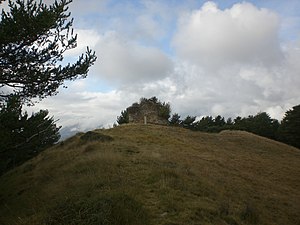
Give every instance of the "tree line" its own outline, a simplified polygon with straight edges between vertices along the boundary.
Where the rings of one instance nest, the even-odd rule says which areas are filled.
[[[165,112],[169,114],[164,116],[164,118],[168,119],[168,125],[186,128],[194,131],[211,132],[216,133],[225,130],[240,130],[250,132],[255,134],[291,145],[300,148],[300,105],[295,106],[290,110],[287,111],[282,121],[271,118],[269,114],[265,112],[260,112],[255,115],[251,115],[243,118],[239,116],[234,119],[230,118],[226,119],[220,115],[215,117],[211,116],[206,116],[197,120],[197,116],[191,116],[189,115],[182,119],[178,112],[171,115],[170,104],[159,101],[156,97],[153,97],[148,100],[155,99],[158,106],[160,107],[167,106]],[[128,113],[126,109],[121,112],[121,115],[117,117],[117,124],[129,123]],[[145,102],[145,97],[140,100]]]
[[[188,116],[183,119],[176,113],[171,116],[169,122],[170,126],[179,126],[190,129],[195,131],[212,132],[219,132],[223,130],[240,130],[249,132],[268,138],[278,141],[280,141],[298,148],[300,148],[300,105],[299,104],[286,112],[283,119],[279,122],[278,120],[271,118],[269,114],[265,112],[260,112],[255,115],[250,115],[247,117],[243,117],[243,118],[239,116],[234,119],[228,118],[226,121],[224,117],[219,115],[215,117],[209,116],[202,117],[200,120],[196,120],[197,116]]]

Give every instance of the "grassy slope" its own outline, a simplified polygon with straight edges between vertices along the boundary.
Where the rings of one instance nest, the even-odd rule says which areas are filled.
[[[0,224],[123,224],[153,224],[157,225],[202,224],[271,224],[300,225],[300,150],[292,147],[244,132],[225,131],[219,134],[210,134],[190,131],[185,129],[161,126],[127,125],[112,129],[94,131],[114,137],[112,142],[83,142],[79,134],[44,152],[36,158],[0,178]]]

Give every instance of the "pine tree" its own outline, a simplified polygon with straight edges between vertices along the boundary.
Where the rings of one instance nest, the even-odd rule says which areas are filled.
[[[300,105],[298,105],[287,111],[280,125],[279,130],[279,139],[284,142],[295,147],[300,148]]]
[[[195,123],[194,123],[196,119],[196,116],[189,116],[189,115],[184,119],[182,120],[181,125],[182,126],[189,129],[194,129],[195,127]]]
[[[182,117],[177,113],[176,113],[172,115],[169,121],[169,124],[173,126],[179,126],[182,122],[183,121],[179,118]]]
[[[76,47],[77,41],[77,35],[74,35],[72,27],[73,19],[69,19],[70,15],[68,11],[68,6],[73,0],[64,0],[56,1],[50,6],[46,5],[43,1],[29,0],[18,0],[14,1],[8,1],[8,11],[2,10],[0,24],[0,102],[7,101],[11,94],[17,95],[29,103],[32,98],[38,97],[41,99],[56,94],[58,87],[68,80],[73,80],[86,77],[90,66],[95,62],[96,58],[95,52],[88,49],[85,54],[80,55],[77,61],[72,64],[63,61],[64,57],[63,55],[66,51]]]
[[[273,139],[276,139],[279,123],[276,119],[272,119],[266,112],[261,112],[259,113],[253,117],[250,131],[258,135]]]
[[[57,127],[53,117],[49,117],[47,110],[41,110],[37,113],[32,114],[29,118],[28,113],[22,113],[22,105],[20,100],[17,96],[13,96],[8,100],[7,104],[2,105],[0,113],[0,174],[18,165],[19,165],[35,156],[58,141],[60,137],[59,131],[60,127]]]
[[[0,174],[8,169],[20,164],[36,155],[59,140],[59,128],[57,127],[53,118],[48,116],[48,110],[42,110],[29,117],[27,113],[22,113],[22,104],[26,103],[33,104],[33,98],[43,99],[43,98],[57,94],[57,89],[67,81],[86,77],[90,66],[93,65],[97,58],[94,52],[88,48],[86,53],[80,55],[77,61],[70,63],[64,61],[64,53],[69,50],[75,48],[77,44],[77,35],[73,34],[73,21],[68,11],[68,7],[72,0],[55,0],[52,4],[47,5],[41,0],[16,0],[14,1],[8,0],[8,11],[2,9],[0,21]],[[0,7],[4,2],[0,0]]]
[[[117,122],[119,125],[127,123],[129,123],[129,119],[128,112],[125,108],[125,110],[121,111],[121,115],[117,117]]]

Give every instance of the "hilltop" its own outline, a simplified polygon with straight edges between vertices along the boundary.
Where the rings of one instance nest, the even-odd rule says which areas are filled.
[[[28,224],[65,225],[78,224],[90,225],[107,224],[124,225],[128,224],[178,225],[188,224],[197,225],[277,224],[294,225],[300,224],[300,150],[250,133],[239,131],[223,131],[218,134],[195,132],[182,128],[151,125],[135,125],[131,124],[105,130],[98,130],[78,134],[48,149],[24,164],[0,177],[0,224]]]

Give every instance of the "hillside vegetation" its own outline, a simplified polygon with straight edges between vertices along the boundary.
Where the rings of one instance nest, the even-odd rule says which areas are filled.
[[[230,225],[257,224],[300,225],[300,151],[296,148],[242,131],[223,131],[218,134],[195,132],[186,129],[175,127],[148,125],[124,125],[112,129],[95,131],[79,134],[43,152],[31,160],[0,177],[0,224],[11,225],[19,224],[48,225],[128,225],[186,225]]]

